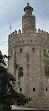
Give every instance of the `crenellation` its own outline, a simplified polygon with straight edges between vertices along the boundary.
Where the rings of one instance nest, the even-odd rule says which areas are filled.
[[[14,37],[15,36],[17,36],[17,31],[16,30],[8,36],[8,39],[10,39]]]
[[[17,31],[16,30],[12,33],[12,37],[16,36],[17,35]]]
[[[41,30],[39,29],[38,28],[38,33],[41,34]]]
[[[41,34],[45,36],[49,37],[49,33],[45,31],[38,29],[38,34]]]
[[[10,35],[10,40],[12,37],[12,32]]]
[[[12,34],[12,37],[14,37],[14,31]]]
[[[18,33],[19,34],[21,34],[21,30],[19,28]]]
[[[40,35],[40,38],[38,34],[29,33],[29,37],[28,34],[25,35],[24,34],[17,34],[17,37],[16,36],[14,38],[12,37],[12,39],[11,39],[11,46],[9,45],[9,46],[11,48],[11,47],[14,47],[14,41],[16,42],[16,46],[18,47],[18,46],[25,46],[26,45],[29,44],[29,45],[37,45],[38,46],[38,45],[41,45],[44,46],[44,39],[45,39],[45,37],[43,38],[43,36]],[[16,37],[16,41],[14,40],[15,38]],[[42,31],[43,32],[43,31]],[[14,34],[14,33],[13,34]],[[33,34],[33,35],[32,34]],[[13,35],[12,35],[13,36]]]
[[[10,35],[9,34],[8,39],[10,39]]]
[[[17,34],[17,31],[15,29],[14,36],[18,35]]]

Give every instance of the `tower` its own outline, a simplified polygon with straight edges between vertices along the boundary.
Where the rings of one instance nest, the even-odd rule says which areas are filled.
[[[18,32],[16,30],[8,36],[8,54],[10,57],[8,63],[8,71],[11,72],[16,79],[15,90],[18,92],[22,93],[27,97],[31,97],[32,99],[28,106],[27,107],[39,108],[41,109],[46,107],[46,109],[49,108],[49,91],[48,93],[49,87],[49,78],[48,80],[46,76],[45,78],[44,71],[44,58],[45,60],[44,54],[45,50],[47,52],[49,49],[49,34],[42,30],[42,31],[39,29],[37,34],[36,29],[36,25],[35,16],[33,15],[32,14],[33,9],[29,4],[28,2],[27,5],[24,9],[25,13],[22,17],[22,34],[20,28]]]
[[[24,33],[32,31],[34,34],[36,30],[35,21],[35,16],[33,15],[32,14],[33,9],[30,5],[29,7],[29,3],[27,3],[27,5],[24,9],[25,13],[26,14],[22,16],[22,33]]]

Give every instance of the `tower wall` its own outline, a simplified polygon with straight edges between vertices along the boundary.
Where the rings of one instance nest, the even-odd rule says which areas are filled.
[[[35,27],[35,16],[25,16],[25,14],[22,18],[22,32],[25,33],[32,31],[34,34],[36,30]]]

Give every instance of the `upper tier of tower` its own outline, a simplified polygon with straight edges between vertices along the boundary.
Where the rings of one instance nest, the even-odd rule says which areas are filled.
[[[25,14],[26,15],[32,15],[33,8],[30,6],[29,7],[29,3],[26,4],[28,5],[24,8]]]
[[[35,16],[33,15],[32,14],[33,9],[29,4],[28,2],[27,5],[24,9],[25,13],[22,17],[22,33],[26,33],[32,31],[34,34],[36,31],[36,27],[35,20]]]

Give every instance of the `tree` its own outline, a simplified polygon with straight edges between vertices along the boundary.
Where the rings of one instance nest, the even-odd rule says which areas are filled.
[[[10,111],[11,109],[11,105],[15,104],[16,102],[18,106],[19,105],[24,105],[30,101],[30,97],[29,99],[24,96],[23,94],[17,93],[14,89],[14,85],[16,80],[15,79],[12,75],[13,74],[8,73],[8,72],[5,66],[6,66],[4,59],[6,56],[3,56],[0,50],[0,110],[3,111]]]

